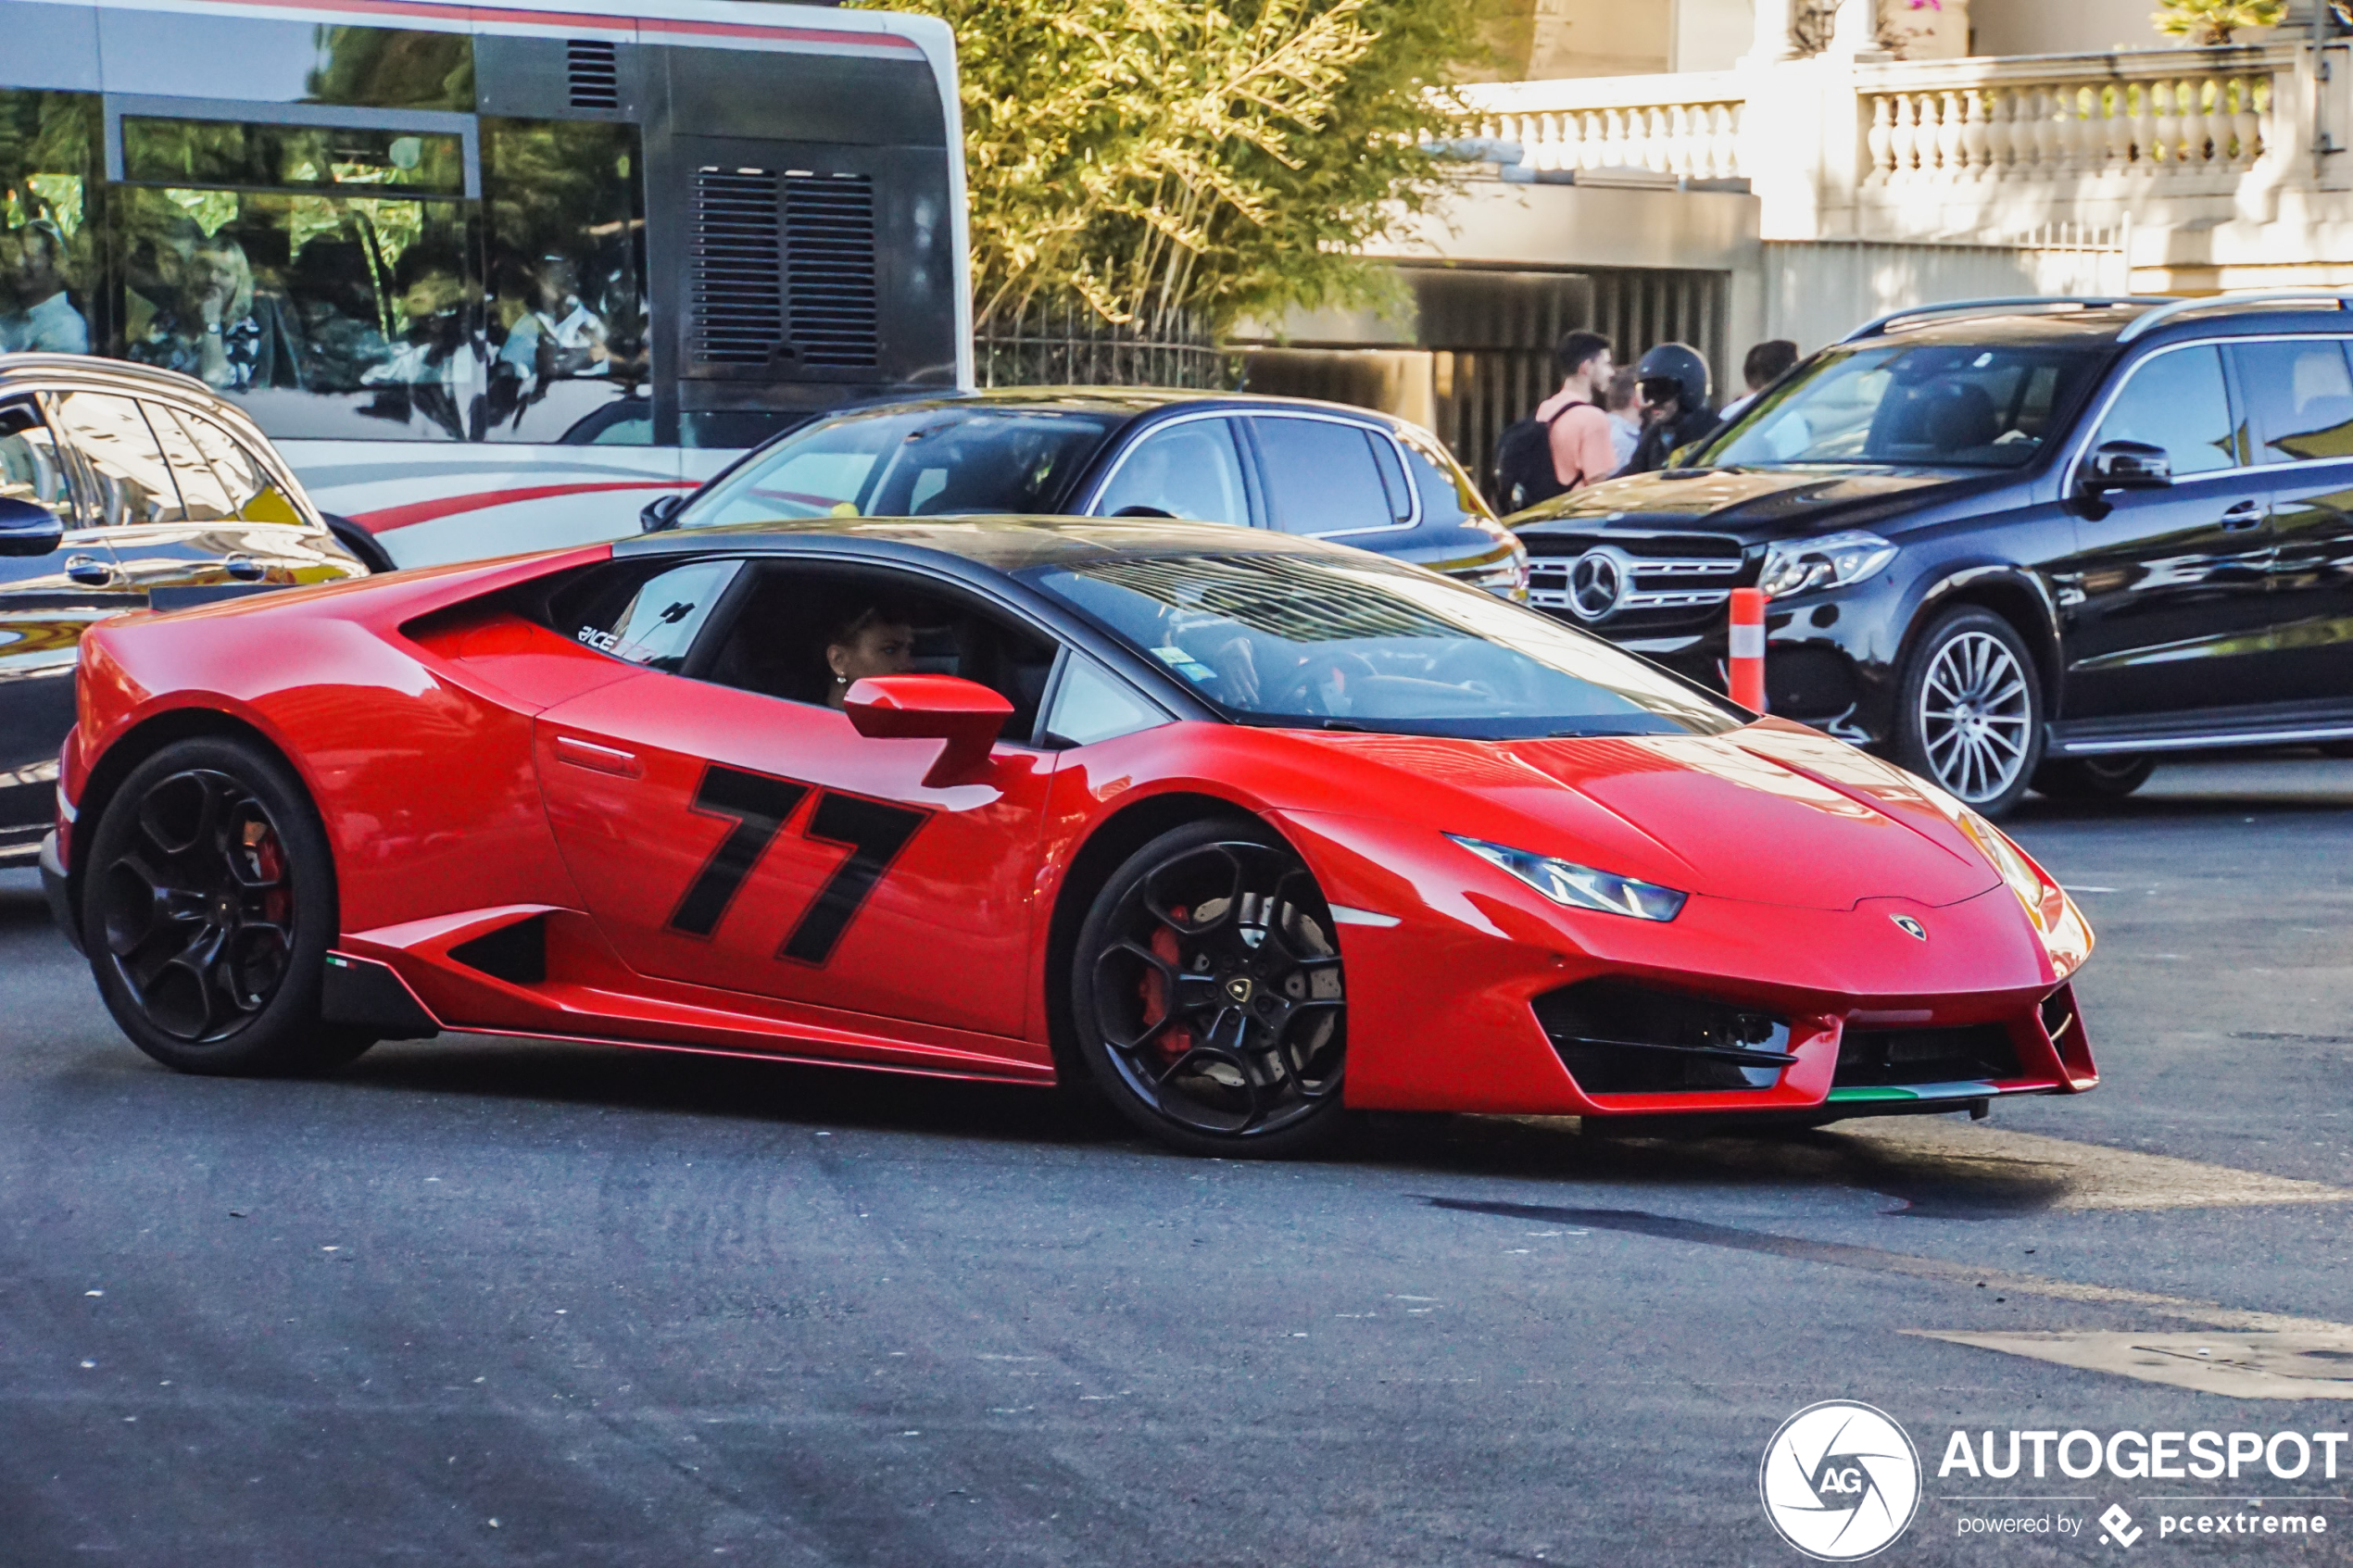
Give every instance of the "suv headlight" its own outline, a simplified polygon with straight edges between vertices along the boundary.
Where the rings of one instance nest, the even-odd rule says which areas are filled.
[[[1447,834],[1451,840],[1517,878],[1563,906],[1657,922],[1672,921],[1689,897],[1685,893],[1556,859],[1456,834]]]
[[[1815,590],[1844,586],[1874,575],[1894,558],[1897,547],[1880,536],[1866,531],[1849,531],[1811,538],[1778,541],[1768,545],[1757,585],[1768,597],[1782,597]]]

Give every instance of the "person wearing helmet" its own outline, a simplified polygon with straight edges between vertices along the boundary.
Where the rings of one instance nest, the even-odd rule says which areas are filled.
[[[1650,472],[1665,466],[1670,453],[1707,434],[1719,420],[1711,402],[1711,377],[1706,362],[1694,347],[1678,342],[1655,345],[1643,355],[1636,368],[1644,424],[1643,433],[1623,472]]]

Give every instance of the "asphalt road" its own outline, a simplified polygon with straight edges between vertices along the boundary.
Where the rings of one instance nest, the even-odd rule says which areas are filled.
[[[1778,1425],[1818,1399],[1866,1399],[1905,1425],[1930,1466],[1917,1520],[1881,1562],[2032,1562],[2126,1557],[2088,1518],[2121,1503],[2142,1553],[2202,1562],[2353,1562],[2353,1451],[2335,1480],[1982,1482],[1935,1474],[1953,1429],[2346,1431],[2353,1414],[2353,763],[2296,759],[2172,768],[2120,809],[2028,809],[2017,832],[2083,899],[2102,939],[2080,990],[2107,1082],[2092,1096],[1998,1105],[1991,1121],[1869,1122],[1784,1139],[1611,1143],[1563,1123],[1466,1119],[1368,1128],[1337,1157],[1296,1165],[1193,1161],[1064,1117],[1037,1093],[596,1049],[456,1039],[382,1047],[333,1081],[179,1079],[120,1038],[22,872],[0,875],[0,1564],[963,1564],[1797,1563],[1762,1515],[1757,1464]],[[2325,1537],[2159,1538],[2155,1496],[2328,1518]],[[1966,1518],[2074,1515],[2079,1535],[1962,1536]]]

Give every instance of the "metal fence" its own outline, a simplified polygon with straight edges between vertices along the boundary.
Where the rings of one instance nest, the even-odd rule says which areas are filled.
[[[1037,306],[1011,321],[992,322],[975,332],[975,373],[981,387],[1043,385],[1155,386],[1223,391],[1236,385],[1240,374],[1240,358],[1219,348],[1204,325],[1189,320],[1179,323],[1176,332],[1154,334],[1108,322],[1081,305]]]

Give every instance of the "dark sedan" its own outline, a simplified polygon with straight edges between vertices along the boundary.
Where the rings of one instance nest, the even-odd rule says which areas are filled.
[[[811,423],[760,448],[684,502],[660,501],[647,512],[648,529],[847,516],[945,516],[1008,513],[1156,517],[1244,525],[1330,540],[1421,565],[1518,602],[1526,599],[1527,551],[1493,517],[1465,473],[1436,438],[1413,423],[1365,409],[1299,399],[1152,390],[1030,388],[867,406]]]
[[[363,574],[369,570],[337,540],[281,458],[245,416],[195,379],[76,355],[0,354],[0,865],[31,861],[54,817],[58,750],[75,718],[73,679],[81,634],[94,622],[132,610],[172,608],[226,595]]]

